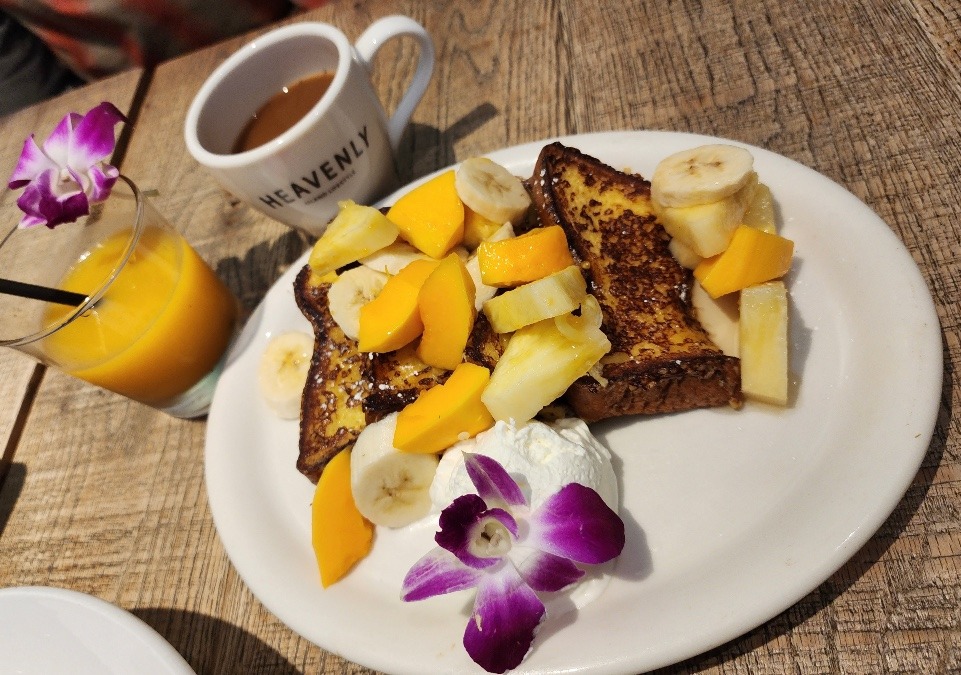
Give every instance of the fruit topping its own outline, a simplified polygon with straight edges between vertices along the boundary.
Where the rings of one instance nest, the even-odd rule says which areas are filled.
[[[480,265],[481,278],[484,284],[502,288],[515,286],[539,279],[574,264],[563,229],[559,225],[536,228],[525,234],[512,238],[496,241],[485,241],[478,246],[477,253]]]
[[[694,269],[694,275],[709,294],[715,298],[753,285],[782,277],[790,270],[794,245],[792,241],[780,236],[742,225],[737,228],[729,246],[719,255],[704,260]]]
[[[453,372],[446,382],[425,391],[412,403],[403,409],[399,414],[393,441],[394,446],[404,452],[417,453],[436,453],[447,449],[459,440],[463,440],[489,428],[495,423],[481,397],[490,379],[490,373],[485,367],[463,362]]]
[[[516,224],[526,213],[531,203],[530,197],[519,179],[511,174],[506,168],[487,158],[475,157],[463,161],[456,171],[455,182],[457,193],[468,208],[485,219],[499,225],[508,222]]]
[[[538,280],[517,287],[494,297],[484,303],[483,310],[495,331],[499,333],[511,332],[528,325],[576,310],[581,304],[587,293],[585,280],[578,266],[572,265]]]
[[[340,209],[321,237],[315,244],[309,257],[308,263],[316,275],[321,276],[360,259],[393,243],[397,238],[400,231],[397,226],[376,209],[372,207],[359,205],[351,201],[339,202]]]
[[[441,261],[424,282],[418,297],[418,306],[424,329],[416,354],[427,364],[452,371],[461,361],[476,317],[474,284],[461,259],[456,253],[452,253]]]
[[[611,343],[601,329],[601,310],[595,298],[587,294],[580,308],[580,315],[565,314],[524,327],[513,333],[503,354],[496,365],[482,399],[495,420],[515,420],[518,424],[530,420],[544,407],[562,395],[574,381],[586,374],[611,349]]]
[[[426,280],[440,263],[432,259],[414,260],[396,274],[388,279],[379,294],[360,308],[358,350],[365,352],[385,352],[397,350],[413,341],[422,333],[424,328],[418,305],[418,296]]]
[[[364,428],[351,451],[351,487],[358,511],[376,525],[394,528],[405,526],[427,515],[431,505],[429,490],[438,466],[438,458],[436,454],[403,452],[394,446],[393,440],[399,413],[394,413]]]
[[[404,239],[421,251],[437,259],[442,258],[462,241],[464,233],[464,205],[454,187],[454,171],[447,171],[425,182],[404,195],[388,210],[387,218],[397,224]]]
[[[361,559],[369,553],[373,538],[373,525],[363,517],[357,508],[351,486],[351,451],[344,449],[326,465],[316,486],[312,507],[312,542],[323,587],[327,587],[339,580]]]

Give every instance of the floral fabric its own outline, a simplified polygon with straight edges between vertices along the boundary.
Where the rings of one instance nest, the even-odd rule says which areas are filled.
[[[0,0],[0,7],[41,38],[69,68],[85,79],[91,80],[133,67],[152,67],[169,58],[283,18],[298,8],[310,8],[322,5],[327,0],[298,0],[295,5],[289,0]]]

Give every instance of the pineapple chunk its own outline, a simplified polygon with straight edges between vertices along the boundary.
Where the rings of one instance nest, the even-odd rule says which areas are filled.
[[[566,314],[527,326],[513,333],[505,351],[496,365],[489,383],[482,396],[482,401],[496,420],[513,420],[519,424],[527,422],[566,391],[573,382],[588,372],[611,348],[611,343],[600,329],[601,311],[596,299],[588,294],[581,306],[581,315]]]
[[[743,224],[771,234],[776,234],[776,217],[773,196],[769,187],[763,184],[759,184],[744,214]]]
[[[741,384],[744,395],[751,399],[784,406],[788,399],[788,304],[786,287],[782,281],[772,281],[744,288],[740,294],[740,338]]]
[[[512,332],[527,325],[573,311],[580,306],[586,295],[586,283],[579,267],[574,264],[560,271],[533,282],[525,284],[490,299],[484,303],[483,310],[495,332],[501,333]]]
[[[739,319],[738,294],[729,294],[716,299],[711,297],[695,279],[691,289],[691,303],[698,321],[707,332],[712,341],[720,348],[725,355],[738,357],[740,336]]]
[[[376,209],[372,207],[359,205],[347,199],[339,203],[340,210],[312,249],[308,263],[315,275],[321,276],[369,255],[393,243],[399,237],[400,229]]]

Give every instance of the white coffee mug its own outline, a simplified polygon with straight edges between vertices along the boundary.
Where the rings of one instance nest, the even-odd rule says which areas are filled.
[[[396,187],[397,175],[395,156],[404,131],[429,82],[434,67],[434,46],[424,27],[406,16],[389,16],[374,22],[352,46],[344,34],[332,25],[315,22],[296,23],[271,31],[247,44],[218,67],[204,83],[188,109],[185,126],[185,141],[192,156],[210,171],[223,187],[270,217],[319,236],[337,211],[337,202],[347,199],[369,204]],[[265,103],[285,87],[312,74],[326,71],[334,72],[330,87],[304,117],[271,141],[247,151],[233,152],[235,143],[250,120]],[[419,42],[419,57],[413,79],[393,115],[389,119],[370,82],[369,69],[373,57],[388,38],[411,35]]]

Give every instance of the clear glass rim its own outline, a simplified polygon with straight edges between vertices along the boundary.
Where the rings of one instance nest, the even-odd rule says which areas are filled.
[[[145,227],[144,214],[144,197],[134,182],[125,176],[121,175],[117,178],[128,185],[135,201],[135,210],[132,231],[126,247],[115,264],[109,276],[93,294],[89,295],[87,299],[61,320],[41,330],[23,337],[4,340],[0,340],[0,346],[14,347],[39,341],[61,329],[94,307],[107,291],[125,266],[137,245]],[[4,237],[0,244],[6,242],[19,226],[15,226]]]

